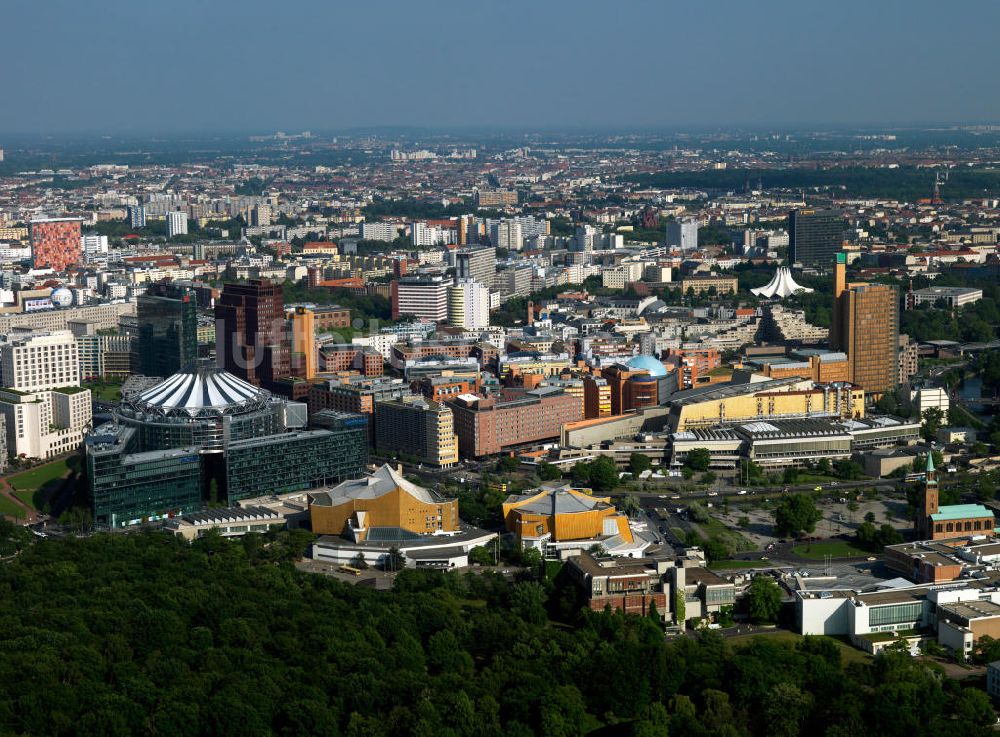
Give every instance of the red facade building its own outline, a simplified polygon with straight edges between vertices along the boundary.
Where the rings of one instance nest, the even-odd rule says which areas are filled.
[[[34,268],[51,268],[57,271],[64,271],[69,267],[80,262],[82,257],[81,232],[81,218],[53,218],[30,221],[30,236]]]

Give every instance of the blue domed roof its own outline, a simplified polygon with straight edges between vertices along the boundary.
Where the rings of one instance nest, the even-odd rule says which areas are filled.
[[[659,361],[653,357],[648,355],[639,355],[630,359],[626,365],[633,370],[646,370],[653,377],[663,377],[668,373],[666,367]]]

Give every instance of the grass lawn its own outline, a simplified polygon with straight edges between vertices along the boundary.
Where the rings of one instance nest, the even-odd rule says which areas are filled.
[[[803,639],[802,635],[784,630],[776,630],[772,633],[745,635],[729,638],[728,641],[735,647],[748,644],[756,637],[766,638],[773,641],[795,645]],[[842,665],[847,665],[853,662],[869,663],[872,657],[838,638],[829,638],[838,644],[841,654]]]
[[[24,518],[26,515],[26,511],[22,508],[6,497],[0,495],[0,516],[4,515],[16,518]]]
[[[121,385],[120,383],[90,383],[84,382],[82,386],[91,390],[93,398],[109,402],[119,402]]]
[[[810,559],[821,560],[828,555],[834,558],[859,557],[866,557],[871,555],[870,551],[863,549],[848,541],[837,540],[814,543],[804,543],[793,547],[792,552],[799,556]]]
[[[37,509],[39,506],[36,502],[36,493],[48,485],[53,485],[68,474],[71,470],[70,461],[75,459],[67,458],[40,466],[9,477],[8,481],[14,491],[14,495],[23,502]]]

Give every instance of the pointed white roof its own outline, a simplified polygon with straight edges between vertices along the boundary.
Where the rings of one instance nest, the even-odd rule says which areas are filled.
[[[750,290],[755,295],[770,298],[776,297],[783,298],[799,292],[812,293],[813,289],[800,286],[794,280],[788,267],[780,266],[771,281],[765,286]]]

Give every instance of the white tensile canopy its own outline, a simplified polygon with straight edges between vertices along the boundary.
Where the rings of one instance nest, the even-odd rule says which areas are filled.
[[[783,298],[801,291],[807,293],[815,291],[809,288],[803,287],[795,282],[788,267],[782,266],[777,269],[773,278],[767,285],[749,290],[755,295],[770,298],[774,297]]]

